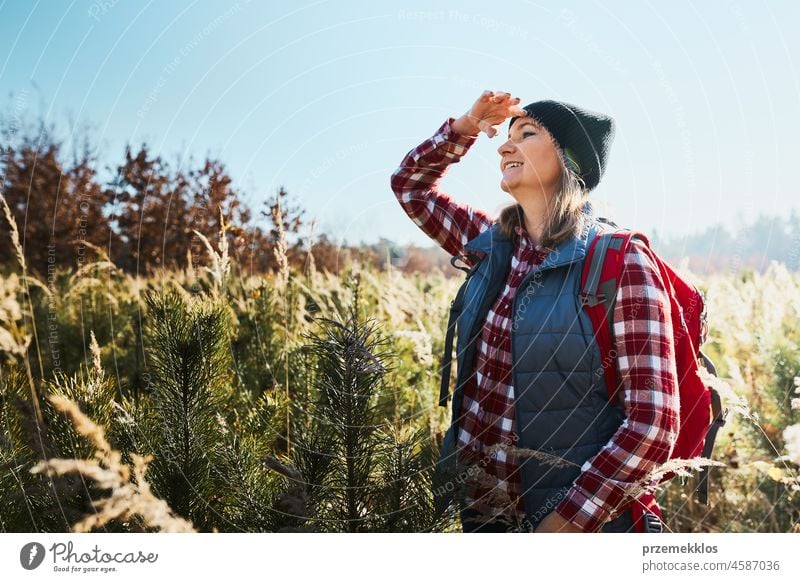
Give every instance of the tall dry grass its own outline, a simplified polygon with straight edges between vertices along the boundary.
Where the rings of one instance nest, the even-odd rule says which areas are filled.
[[[284,527],[273,519],[275,499],[295,499],[268,476],[277,471],[282,481],[298,476],[288,464],[283,472],[260,461],[273,455],[285,459],[298,455],[297,437],[320,420],[306,414],[319,372],[313,359],[301,349],[317,327],[317,315],[348,317],[351,304],[377,319],[391,342],[392,354],[375,401],[386,427],[409,424],[439,443],[449,420],[447,411],[437,405],[440,360],[448,304],[460,282],[435,271],[426,277],[389,271],[380,272],[349,263],[339,275],[315,270],[309,237],[309,268],[303,278],[294,275],[287,264],[285,235],[280,228],[275,249],[279,272],[262,277],[239,272],[228,254],[224,219],[218,242],[204,240],[210,264],[202,270],[167,273],[147,279],[119,274],[108,257],[98,254],[98,261],[84,266],[80,273],[66,273],[50,287],[28,277],[15,223],[9,230],[22,273],[0,278],[0,347],[6,368],[22,367],[28,382],[29,403],[43,422],[39,404],[54,371],[45,345],[36,334],[51,315],[57,324],[68,373],[78,373],[87,349],[95,372],[88,377],[87,390],[100,374],[102,360],[115,366],[118,387],[112,424],[121,436],[122,455],[135,452],[151,433],[145,430],[154,388],[147,332],[150,314],[141,297],[149,292],[174,290],[187,302],[222,303],[229,314],[230,385],[214,423],[219,428],[220,458],[227,458],[226,475],[239,475],[239,484],[215,485],[221,503],[236,510],[235,517],[251,528]],[[657,471],[674,471],[679,477],[653,489],[656,472],[630,488],[630,495],[652,488],[657,495],[671,531],[792,531],[800,524],[798,472],[800,456],[800,277],[776,262],[762,274],[747,271],[695,278],[708,297],[710,333],[704,349],[718,365],[719,378],[710,378],[733,414],[717,437],[708,507],[697,503],[693,490],[699,471],[713,468],[698,462],[676,462]],[[94,434],[87,436],[101,457],[45,459],[55,465],[37,465],[40,476],[85,470],[119,494],[112,494],[82,526],[98,528],[105,517],[153,519],[152,524],[171,511],[149,497],[145,469],[158,480],[159,460],[143,455],[125,465]],[[86,317],[93,318],[97,338],[86,333]],[[275,225],[283,224],[279,205],[274,216]],[[543,455],[541,451],[515,451],[521,455]],[[293,491],[301,498],[314,488]],[[0,442],[15,440],[7,431]]]
[[[144,526],[167,532],[196,532],[190,521],[176,516],[167,503],[153,495],[145,476],[149,464],[153,459],[152,455],[144,457],[131,452],[132,465],[122,463],[122,453],[113,449],[106,439],[104,430],[81,412],[77,404],[65,398],[53,395],[48,398],[57,409],[69,417],[78,433],[87,438],[96,449],[95,457],[88,459],[68,459],[54,458],[39,462],[30,471],[35,474],[41,473],[49,477],[75,473],[95,482],[98,487],[109,490],[109,497],[92,501],[96,512],[85,517],[73,525],[73,532],[88,532],[116,520],[126,522],[138,517],[142,519]]]

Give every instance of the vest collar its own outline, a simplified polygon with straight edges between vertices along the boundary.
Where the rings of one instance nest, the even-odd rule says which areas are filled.
[[[464,248],[469,251],[475,251],[488,254],[491,253],[492,248],[498,245],[510,245],[511,241],[509,237],[504,236],[500,230],[499,223],[494,223],[489,229],[485,230],[468,242]]]
[[[585,257],[588,247],[598,226],[593,219],[591,202],[587,202],[582,210],[589,220],[585,221],[583,229],[579,234],[563,241],[554,249],[550,251],[544,260],[537,268],[539,270],[552,268],[572,263],[581,260]],[[493,252],[506,253],[511,253],[511,239],[502,234],[499,227],[499,223],[495,223],[491,227],[469,241],[464,247],[466,251],[475,251],[488,254]]]

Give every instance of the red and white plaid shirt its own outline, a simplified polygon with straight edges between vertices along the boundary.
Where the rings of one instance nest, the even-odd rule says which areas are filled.
[[[648,247],[634,238],[624,258],[625,267],[618,291],[614,315],[614,329],[626,419],[608,443],[581,467],[581,473],[555,509],[562,517],[588,532],[598,531],[606,521],[615,517],[625,490],[667,459],[677,437],[679,415],[669,296]],[[514,388],[511,375],[510,312],[516,289],[526,273],[543,260],[547,251],[536,249],[526,230],[518,226],[519,241],[514,250],[508,281],[488,313],[477,347],[475,370],[463,388],[463,402],[459,419],[458,452],[461,462],[482,458],[481,467],[497,482],[492,486],[475,486],[467,493],[467,503],[488,499],[493,487],[506,491],[511,502],[501,507],[496,504],[490,508],[494,514],[502,515],[515,522],[524,515],[517,458],[498,450],[496,455],[485,454],[487,448],[499,443],[514,444],[517,438],[514,426]],[[448,167],[462,158],[477,138],[458,134],[452,127],[453,118],[448,118],[433,136],[408,153],[392,176],[391,185],[405,213],[450,255],[462,254],[465,243],[493,225],[493,219],[482,211],[457,202],[437,188]]]

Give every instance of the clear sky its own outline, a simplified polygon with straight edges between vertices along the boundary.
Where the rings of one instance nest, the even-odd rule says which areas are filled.
[[[5,106],[27,115],[42,114],[69,135],[71,125],[93,124],[102,160],[120,161],[125,143],[147,142],[169,158],[210,153],[224,160],[254,207],[283,185],[326,231],[350,243],[373,242],[383,235],[399,242],[431,243],[401,211],[389,186],[389,176],[408,150],[432,134],[446,117],[461,115],[483,89],[506,90],[527,102],[556,98],[615,116],[617,131],[606,176],[593,195],[624,226],[670,237],[692,233],[718,221],[734,228],[763,212],[775,215],[800,206],[796,180],[800,109],[800,42],[794,29],[800,18],[800,3],[787,1],[619,2],[379,2],[167,1],[100,0],[48,1],[0,0],[0,92]],[[444,180],[443,189],[459,200],[495,214],[512,199],[499,189],[498,138],[483,137]]]

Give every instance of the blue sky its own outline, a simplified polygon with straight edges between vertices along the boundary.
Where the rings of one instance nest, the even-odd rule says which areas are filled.
[[[777,215],[799,207],[795,174],[800,118],[799,42],[793,28],[800,18],[797,2],[502,2],[256,2],[85,0],[58,2],[0,0],[0,93],[5,107],[56,122],[66,137],[75,125],[92,124],[102,160],[119,161],[125,144],[147,142],[170,159],[211,154],[225,161],[255,208],[281,185],[338,240],[374,242],[382,235],[400,242],[431,243],[401,210],[389,186],[389,176],[408,150],[432,134],[446,117],[461,115],[484,88],[510,91],[526,102],[556,98],[615,116],[618,128],[607,172],[593,196],[621,225],[665,236],[682,236],[720,221],[731,228],[750,222],[760,212]],[[513,199],[499,189],[498,138],[483,137],[444,180],[443,189],[459,200],[494,214]]]

